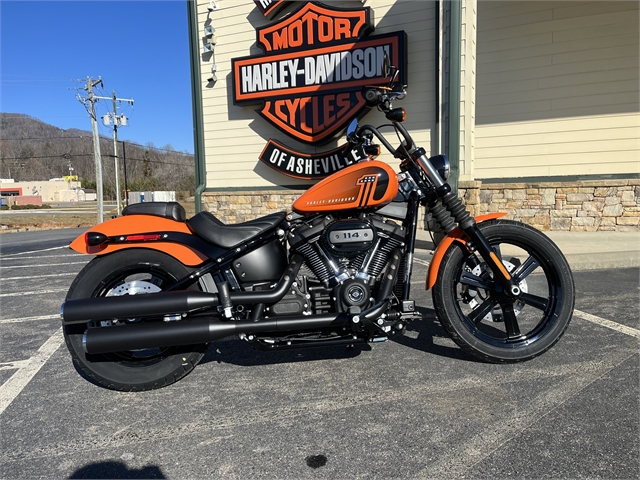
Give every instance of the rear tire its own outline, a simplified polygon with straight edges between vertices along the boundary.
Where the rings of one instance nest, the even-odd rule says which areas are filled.
[[[462,242],[453,242],[442,259],[433,293],[434,306],[439,320],[455,342],[464,350],[485,361],[497,363],[514,363],[531,359],[545,352],[557,342],[566,330],[573,312],[575,292],[572,275],[566,259],[554,243],[542,233],[527,225],[507,220],[494,220],[481,223],[478,227],[505,266],[517,280],[522,292],[516,301],[507,302],[500,296],[491,271],[477,252],[470,252]]]
[[[78,369],[98,385],[114,390],[131,391],[157,389],[174,383],[192,371],[206,352],[207,344],[142,350],[136,351],[94,355],[85,353],[82,343],[82,337],[88,327],[100,325],[104,328],[127,328],[126,322],[154,321],[154,319],[135,319],[119,320],[117,326],[109,325],[113,322],[91,322],[64,326],[64,335],[67,346]],[[158,251],[145,249],[129,249],[94,259],[85,266],[75,279],[68,292],[66,299],[72,299],[131,294],[151,293],[160,291],[179,279],[189,274],[190,270],[172,257]]]

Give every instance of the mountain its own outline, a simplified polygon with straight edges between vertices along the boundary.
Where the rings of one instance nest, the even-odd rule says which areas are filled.
[[[17,181],[40,181],[71,174],[79,176],[85,186],[92,187],[95,183],[96,174],[91,131],[76,129],[62,129],[27,115],[16,113],[0,113],[0,178],[12,178]],[[167,190],[192,191],[195,187],[194,168],[194,158],[192,154],[175,151],[169,147],[157,148],[151,144],[141,145],[129,142],[119,142],[118,151],[121,188],[124,188],[124,170],[126,161],[127,182],[129,190]],[[115,190],[115,170],[112,138],[100,136],[103,184],[107,196]]]

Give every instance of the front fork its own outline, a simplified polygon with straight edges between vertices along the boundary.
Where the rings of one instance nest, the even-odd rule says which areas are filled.
[[[469,240],[465,242],[468,249],[477,251],[492,271],[497,282],[500,286],[503,294],[512,299],[516,298],[520,293],[519,287],[477,226],[476,221],[471,217],[463,203],[451,189],[449,185],[445,183],[436,190],[438,197],[433,197],[428,200],[427,204],[432,215],[444,230],[445,234],[450,235],[456,228],[456,222]]]

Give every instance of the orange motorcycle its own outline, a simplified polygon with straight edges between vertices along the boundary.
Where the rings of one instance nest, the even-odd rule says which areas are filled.
[[[419,210],[423,205],[446,236],[438,245],[427,273],[426,288],[431,289],[437,318],[460,348],[484,361],[506,363],[528,360],[541,354],[557,343],[569,324],[574,306],[574,285],[569,265],[557,246],[544,234],[527,225],[504,219],[505,213],[494,213],[472,218],[447,181],[450,163],[444,154],[428,158],[424,149],[416,145],[402,123],[406,112],[391,103],[406,96],[405,87],[392,79],[386,87],[366,87],[363,92],[369,106],[379,108],[391,123],[378,128],[353,121],[347,130],[348,148],[357,150],[364,159],[315,184],[293,204],[292,213],[280,212],[240,224],[226,225],[209,212],[201,212],[188,219],[179,203],[145,203],[128,206],[121,217],[101,223],[76,239],[70,246],[77,252],[95,255],[73,282],[61,310],[65,341],[78,368],[101,386],[119,390],[145,390],[169,385],[189,373],[203,356],[209,343],[235,334],[255,348],[266,350],[343,345],[384,341],[403,332],[409,322],[421,320],[409,291]],[[400,163],[400,172],[375,159],[383,145]],[[401,143],[394,148],[379,130],[392,127]]]

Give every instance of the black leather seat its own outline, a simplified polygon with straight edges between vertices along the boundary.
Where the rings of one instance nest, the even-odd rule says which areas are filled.
[[[142,214],[147,215],[157,216],[170,219],[181,222],[186,222],[186,213],[184,208],[178,202],[147,202],[145,203],[138,203],[129,205],[123,209],[122,214],[123,216],[130,215],[138,215]]]
[[[210,243],[226,249],[232,249],[256,236],[264,233],[278,226],[285,218],[287,212],[279,212],[239,224],[224,224],[212,214],[209,212],[200,212],[188,220],[187,224],[192,231]]]

